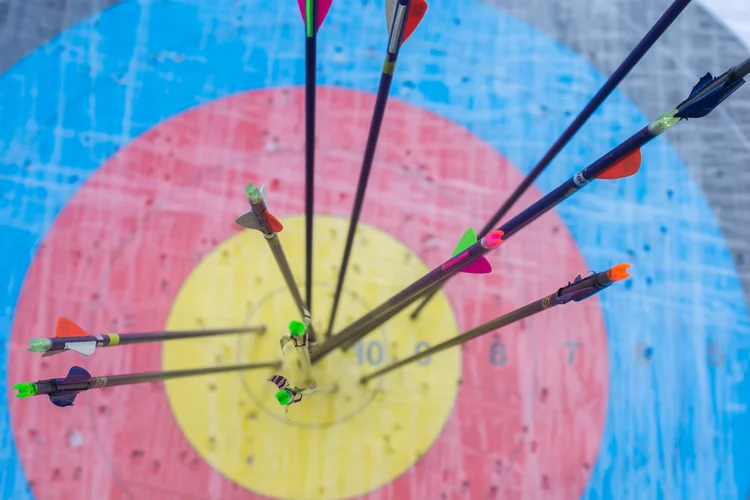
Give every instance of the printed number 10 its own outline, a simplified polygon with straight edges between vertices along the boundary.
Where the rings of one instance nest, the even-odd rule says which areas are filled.
[[[362,366],[365,356],[369,365],[373,366],[377,366],[383,362],[383,346],[378,342],[369,342],[365,349],[362,342],[356,342],[355,348],[357,352],[358,364]]]

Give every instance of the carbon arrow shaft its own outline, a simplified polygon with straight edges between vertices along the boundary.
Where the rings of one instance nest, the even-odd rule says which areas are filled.
[[[278,234],[274,229],[274,221],[281,228],[280,223],[268,213],[266,205],[261,192],[250,182],[246,188],[246,195],[251,207],[251,212],[238,218],[237,223],[249,229],[256,229],[262,233],[268,244],[301,316],[305,316],[306,307],[290,268],[281,244]],[[315,343],[317,338],[311,325],[308,334],[311,343]]]
[[[312,307],[313,238],[314,207],[315,155],[316,105],[316,69],[317,35],[316,22],[318,17],[317,10],[317,0],[306,0],[306,74],[305,121],[306,125],[305,164],[305,195],[306,199],[305,210],[305,223],[306,241],[305,264],[306,304],[309,311]]]
[[[343,255],[340,268],[327,330],[326,337],[330,336],[334,324],[357,228],[380,133],[399,52],[402,41],[408,13],[411,5],[411,0],[398,0],[392,28],[390,33],[386,57],[383,65],[380,82],[362,164]]]
[[[49,355],[69,350],[69,345],[94,342],[96,347],[106,347],[183,339],[192,338],[198,338],[243,333],[264,333],[266,329],[265,325],[260,327],[183,331],[168,331],[145,333],[136,333],[95,335],[29,339],[30,346],[29,351],[34,352],[41,352]]]
[[[485,334],[541,312],[572,301],[581,301],[608,287],[615,282],[629,277],[626,271],[628,264],[621,264],[606,271],[594,274],[585,278],[578,276],[577,280],[551,294],[457,336],[390,365],[361,378],[362,383],[383,375],[402,367],[474,339]]]
[[[264,363],[255,363],[207,368],[140,373],[136,374],[115,375],[103,377],[96,377],[96,379],[104,379],[104,385],[95,386],[95,388],[127,385],[180,378],[229,372],[267,368],[280,368],[281,362],[266,362]]]
[[[505,216],[520,198],[574,136],[656,42],[689,4],[691,0],[675,0],[649,31],[623,61],[570,125],[566,129],[480,231],[478,235],[481,238],[490,232]],[[411,319],[416,319],[423,309],[440,289],[442,285],[433,288],[422,302],[411,314]]]
[[[48,395],[52,403],[60,407],[72,406],[76,397],[80,392],[99,388],[128,385],[187,377],[266,368],[278,368],[282,365],[280,361],[257,363],[194,369],[119,375],[96,377],[92,376],[84,369],[78,366],[72,367],[65,378],[47,379],[29,383],[21,383],[14,385],[14,389],[18,390],[17,398],[26,398],[37,395]]]

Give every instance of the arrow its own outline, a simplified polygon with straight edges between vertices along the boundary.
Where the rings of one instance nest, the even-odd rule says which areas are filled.
[[[237,218],[236,223],[243,227],[261,232],[268,243],[270,248],[301,315],[305,317],[306,309],[281,245],[278,235],[283,229],[281,222],[268,211],[262,193],[250,182],[245,189],[246,196],[251,206],[251,211]],[[315,343],[317,338],[311,325],[309,331],[310,342]]]
[[[720,89],[731,94],[740,85],[739,81],[750,72],[750,65],[747,60],[715,79],[702,90],[692,94],[676,108],[665,113],[533,204],[525,210],[467,249],[467,257],[448,267],[450,261],[439,266],[356,321],[337,334],[329,338],[313,353],[312,360],[314,364],[336,348],[346,345],[352,345],[409,305],[444,282],[451,276],[499,245],[485,244],[487,238],[500,232],[503,243],[526,226],[590,183],[598,179],[616,179],[628,177],[640,168],[640,155],[636,153],[640,148],[678,123],[682,120],[678,115],[687,113],[693,105],[710,93]],[[712,109],[702,110],[701,116],[708,114]],[[720,104],[722,99],[717,101],[714,107]]]
[[[618,281],[624,280],[630,276],[626,271],[631,265],[623,263],[603,272],[595,273],[584,278],[580,275],[572,282],[553,293],[468,331],[400,361],[396,362],[377,371],[361,378],[362,383],[418,361],[453,347],[459,346],[471,340],[523,319],[572,301],[580,302],[600,292]]]
[[[277,368],[282,364],[279,362],[268,362],[196,369],[131,374],[94,377],[82,367],[76,366],[72,367],[65,378],[46,379],[35,382],[28,382],[18,383],[12,387],[18,391],[16,398],[26,398],[41,395],[48,395],[52,403],[59,407],[73,406],[75,399],[80,392],[107,387],[127,385],[178,378],[237,371],[251,370],[265,368]]]
[[[338,278],[326,336],[330,336],[335,320],[353,243],[361,211],[386,107],[400,49],[404,41],[408,26],[412,26],[411,34],[423,17],[427,8],[426,0],[396,0],[386,4],[386,16],[389,26],[389,40],[369,132],[353,207],[350,219],[350,223]],[[393,12],[389,17],[388,11]]]
[[[105,347],[192,338],[197,338],[240,333],[265,333],[266,326],[253,327],[187,331],[166,331],[147,333],[138,333],[120,334],[112,333],[104,335],[90,335],[70,319],[59,318],[56,325],[55,338],[34,338],[29,340],[29,352],[42,353],[42,357],[52,356],[67,351],[74,351],[87,356],[93,354],[97,347]]]
[[[328,14],[332,4],[332,0],[298,0],[298,4],[302,18],[305,24],[306,40],[305,128],[305,197],[306,265],[305,277],[306,289],[306,307],[311,310],[312,304],[312,280],[314,191],[315,151],[316,101],[316,72],[317,32]]]
[[[481,230],[478,236],[482,237],[491,231],[507,214],[510,210],[537,178],[583,126],[593,114],[650,49],[689,4],[691,0],[675,0],[644,37],[628,55],[595,95],[591,99],[579,114],[550,148]],[[431,292],[411,314],[411,319],[415,319],[435,294],[439,291],[440,287],[436,287]]]

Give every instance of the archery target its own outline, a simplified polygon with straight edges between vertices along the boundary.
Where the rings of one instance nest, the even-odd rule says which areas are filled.
[[[11,402],[12,435],[26,478],[34,485],[31,494],[20,478],[4,483],[8,498],[179,498],[255,498],[257,494],[278,498],[331,498],[363,493],[373,498],[526,497],[615,494],[629,477],[645,477],[624,464],[624,456],[647,462],[655,450],[651,439],[678,441],[683,449],[714,450],[694,467],[729,470],[719,481],[706,483],[681,464],[676,474],[656,473],[654,482],[667,491],[726,492],[747,489],[742,456],[695,429],[732,428],[735,446],[742,446],[743,386],[737,375],[744,362],[736,338],[749,330],[737,273],[707,203],[667,141],[660,141],[644,149],[644,170],[626,182],[591,186],[490,255],[494,275],[456,277],[428,319],[455,312],[457,326],[446,330],[391,325],[386,337],[433,343],[553,291],[578,273],[628,260],[634,264],[634,280],[586,302],[559,308],[466,346],[461,352],[461,382],[455,402],[440,411],[448,421],[422,457],[405,457],[406,471],[362,480],[351,490],[336,482],[346,471],[347,452],[336,450],[330,485],[243,484],[220,464],[242,469],[249,461],[236,447],[211,445],[209,429],[198,446],[184,426],[192,419],[171,403],[170,387],[196,385],[196,401],[210,406],[209,378],[102,390],[82,395],[73,411],[61,412],[43,398]],[[75,363],[98,375],[168,369],[169,350],[154,346],[102,349],[89,359],[67,354],[41,362],[24,351],[25,340],[49,332],[57,316],[71,316],[91,331],[140,331],[165,327],[193,273],[243,235],[232,221],[247,208],[241,193],[245,182],[268,183],[274,214],[291,225],[281,238],[290,252],[300,252],[303,175],[302,27],[293,4],[268,7],[261,3],[125,2],[73,27],[0,78],[3,112],[25,120],[0,123],[4,165],[3,232],[13,324],[7,383],[59,376]],[[434,6],[402,53],[363,215],[364,232],[378,232],[429,268],[445,260],[466,225],[481,225],[515,185],[603,80],[578,56],[503,12],[475,2]],[[379,70],[382,5],[339,1],[321,33],[319,115],[317,212],[319,229],[333,223],[342,233],[351,203]],[[517,207],[524,207],[572,173],[570,165],[583,166],[646,120],[625,94],[617,93]],[[338,251],[317,250],[316,276],[338,265]],[[216,362],[212,352],[172,358],[188,367]],[[264,240],[241,248],[271,262]],[[685,266],[706,258],[714,266],[686,276]],[[526,57],[520,47],[533,47],[545,60]],[[421,447],[403,443],[394,453],[412,453]],[[701,408],[687,423],[679,417],[691,407]],[[277,275],[264,291],[284,287]],[[167,24],[185,26],[179,33],[165,33]],[[382,439],[362,427],[363,440]],[[260,447],[272,437],[252,435]],[[318,229],[317,245],[331,237]],[[625,412],[652,417],[626,419]],[[292,262],[301,277],[301,257]]]
[[[551,284],[569,279],[567,268],[584,266],[560,220],[551,216],[509,246],[500,262],[543,261],[550,258],[542,248],[555,248],[566,261],[532,279],[501,265],[479,284],[463,276],[447,288],[451,304],[441,297],[416,324],[406,316],[390,323],[347,356],[334,356],[322,370],[321,385],[330,386],[341,369],[340,393],[312,404],[320,410],[333,406],[340,415],[322,420],[302,407],[290,411],[291,426],[268,408],[274,393],[262,390],[270,373],[229,374],[168,382],[166,396],[157,384],[122,387],[83,395],[81,399],[107,413],[123,411],[119,399],[137,405],[118,429],[128,444],[102,455],[118,477],[140,476],[139,485],[113,484],[114,495],[136,494],[138,487],[154,488],[160,476],[187,478],[162,489],[176,496],[204,490],[221,498],[245,490],[272,498],[338,498],[378,492],[385,484],[394,497],[431,497],[451,492],[428,472],[438,464],[442,474],[461,477],[455,489],[503,495],[527,489],[540,492],[554,485],[578,495],[586,485],[583,470],[594,462],[598,444],[585,438],[593,425],[603,429],[607,365],[594,355],[605,348],[604,323],[596,300],[577,305],[576,331],[554,327],[565,318],[563,307],[465,346],[461,371],[457,349],[436,357],[434,362],[397,372],[362,390],[356,380],[392,357],[401,358],[424,343],[432,345],[459,333],[450,308],[456,308],[461,331],[492,318],[499,307],[515,308],[548,292]],[[266,300],[282,286],[263,239],[240,229],[232,220],[248,208],[241,195],[244,182],[269,174],[270,203],[280,218],[302,212],[298,119],[304,97],[299,89],[248,92],[216,101],[167,120],[122,149],[94,174],[58,218],[28,276],[17,308],[19,316],[46,323],[36,308],[44,267],[66,267],[71,274],[48,286],[69,290],[64,296],[48,298],[50,315],[64,309],[83,319],[90,330],[216,327],[252,321],[253,304],[259,304],[258,320],[269,328],[269,340],[250,346],[235,339],[136,346],[129,352],[110,348],[82,361],[91,373],[171,369],[268,360],[278,349],[278,336],[295,312],[287,296]],[[383,229],[362,227],[347,289],[369,305],[379,303],[428,270],[411,249],[436,256],[451,255],[453,240],[437,239],[423,228],[467,225],[467,213],[452,210],[455,199],[474,200],[484,211],[493,205],[497,189],[468,192],[450,180],[456,163],[481,176],[481,165],[493,165],[507,176],[506,190],[521,180],[520,174],[486,144],[445,120],[394,100],[388,112],[395,125],[382,132],[382,154],[373,171],[369,208],[363,212],[363,222]],[[320,175],[347,186],[356,181],[359,143],[365,138],[372,95],[326,87],[320,94],[322,130],[334,130],[339,108],[361,117],[344,133],[320,136]],[[345,191],[325,183],[318,213],[337,215],[319,221],[316,277],[333,284],[346,223],[338,213]],[[50,415],[47,401],[37,398],[12,408],[26,432],[35,432],[43,443],[52,438],[38,420]],[[94,202],[103,215],[89,221],[105,260],[75,253],[87,237],[79,232],[81,212]],[[296,215],[281,235],[297,275],[301,275],[302,227]],[[385,218],[394,208],[396,194],[408,208],[418,204],[445,210],[441,222],[430,222],[431,212]],[[104,439],[99,418],[89,426],[72,425],[84,444]],[[38,365],[13,360],[9,369],[22,379],[38,379]],[[297,474],[298,484],[285,484],[283,475],[307,462],[319,464]],[[72,472],[51,457],[34,457],[41,468]],[[543,469],[544,481],[524,486],[524,470]],[[118,195],[125,177],[149,188]],[[40,368],[61,371],[70,361],[59,355]],[[177,443],[184,460],[169,460],[173,453],[154,444]],[[164,471],[144,477],[138,468],[152,460]],[[346,322],[362,313],[345,300],[342,305]],[[84,483],[108,472],[89,467],[81,473]],[[490,468],[475,455],[477,448],[494,457]],[[552,409],[525,417],[527,404]],[[55,483],[33,482],[41,497]],[[329,306],[331,297],[325,292],[312,303]],[[277,448],[282,445],[302,462],[294,462]],[[409,133],[434,140],[408,142]],[[570,394],[568,384],[579,384],[586,389]],[[149,412],[138,410],[146,396]],[[83,444],[80,452],[98,453]],[[264,116],[288,117],[270,122]],[[411,399],[400,391],[420,393]],[[456,438],[464,451],[456,454]],[[532,191],[525,202],[540,196]],[[372,465],[388,460],[389,467]]]

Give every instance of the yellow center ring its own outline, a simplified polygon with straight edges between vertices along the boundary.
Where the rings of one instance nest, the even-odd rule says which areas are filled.
[[[193,447],[211,465],[229,479],[262,496],[293,499],[331,499],[358,496],[388,484],[407,471],[435,442],[450,415],[457,395],[461,369],[461,350],[452,349],[395,371],[365,385],[358,383],[361,376],[458,334],[453,308],[441,292],[416,322],[404,312],[347,351],[336,351],[314,366],[313,375],[319,390],[286,410],[273,398],[277,388],[266,379],[279,373],[294,385],[302,385],[294,350],[283,356],[278,342],[292,319],[301,319],[261,233],[244,230],[216,247],[194,270],[179,291],[166,325],[169,330],[238,325],[267,325],[267,333],[176,341],[164,344],[163,367],[168,370],[205,366],[283,360],[282,368],[168,381],[165,388],[176,420]],[[335,332],[429,271],[419,258],[392,236],[360,223],[339,309]],[[313,325],[320,338],[325,334],[348,221],[333,217],[315,216]],[[304,256],[304,218],[286,217],[280,238],[297,283],[302,283]]]

